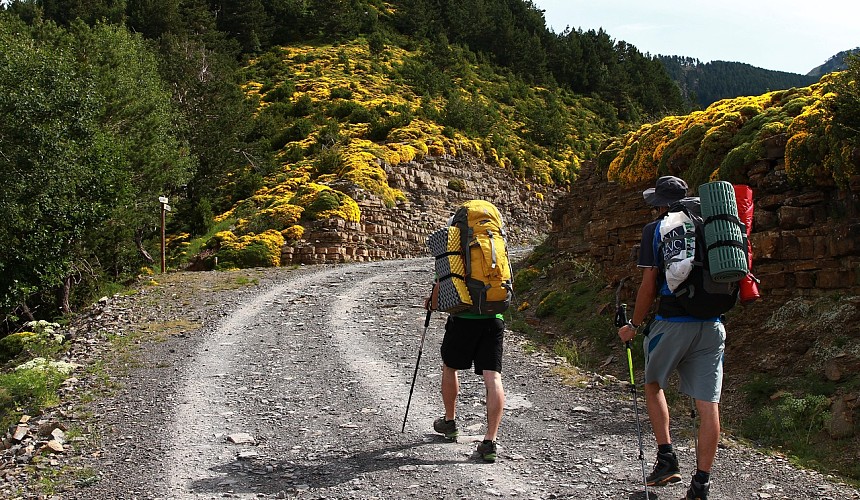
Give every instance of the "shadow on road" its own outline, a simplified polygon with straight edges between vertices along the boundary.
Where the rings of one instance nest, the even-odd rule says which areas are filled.
[[[192,492],[199,493],[220,493],[224,492],[273,494],[313,488],[327,488],[347,483],[359,476],[379,471],[402,468],[406,472],[418,467],[468,463],[472,460],[428,460],[414,456],[414,451],[424,445],[434,445],[439,443],[419,441],[394,445],[351,455],[331,449],[324,454],[311,454],[304,460],[287,460],[267,459],[263,455],[249,460],[237,460],[210,468],[218,477],[195,480],[189,485]]]
[[[657,494],[649,490],[647,497],[645,491],[640,491],[629,495],[628,500],[657,500]]]

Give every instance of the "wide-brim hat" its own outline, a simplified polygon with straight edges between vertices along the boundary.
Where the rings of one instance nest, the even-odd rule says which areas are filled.
[[[685,181],[677,177],[671,176],[662,176],[656,182],[655,187],[646,189],[643,193],[644,200],[650,205],[659,207],[668,206],[677,201],[687,196],[688,187]]]

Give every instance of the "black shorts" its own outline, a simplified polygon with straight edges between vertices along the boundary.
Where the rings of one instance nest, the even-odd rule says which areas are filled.
[[[478,319],[471,319],[449,316],[445,328],[445,332],[441,347],[441,357],[446,366],[459,370],[469,369],[474,361],[474,372],[480,376],[485,369],[501,373],[502,369],[503,342],[505,327],[504,321],[496,318]]]

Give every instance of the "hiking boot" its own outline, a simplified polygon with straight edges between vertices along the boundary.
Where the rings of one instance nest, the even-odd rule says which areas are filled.
[[[686,500],[707,500],[710,486],[710,482],[700,483],[693,478],[689,487],[686,494]]]
[[[681,476],[677,458],[675,452],[663,453],[658,452],[657,459],[652,472],[646,479],[647,486],[663,486],[669,483],[677,482],[681,480]]]
[[[477,447],[477,451],[483,460],[490,463],[495,462],[496,458],[497,449],[495,441],[483,440]]]
[[[433,427],[436,432],[442,434],[446,438],[453,441],[456,440],[459,434],[455,420],[446,420],[444,416],[434,420]]]

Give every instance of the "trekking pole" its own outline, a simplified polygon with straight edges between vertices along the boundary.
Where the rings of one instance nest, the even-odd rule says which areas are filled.
[[[639,452],[639,459],[641,464],[644,494],[645,500],[649,500],[649,498],[656,498],[656,496],[649,496],[649,492],[647,486],[646,470],[640,419],[638,408],[638,399],[635,385],[631,346],[631,341],[627,340],[625,344],[631,388],[633,396]],[[625,279],[622,279],[620,284],[616,293],[616,306],[615,325],[619,328],[628,323],[626,309],[628,305],[620,303],[619,297],[619,293]]]
[[[407,419],[415,384],[418,370],[422,354],[425,337],[429,327],[432,311],[428,309],[425,319],[423,331],[421,337],[417,360],[414,371],[405,414],[404,417],[401,432],[405,432],[405,427]]]
[[[625,344],[630,377],[631,389],[634,400],[634,408],[635,412],[639,451],[639,459],[641,464],[643,483],[643,487],[646,500],[650,499],[647,487],[647,483],[645,461],[639,412],[638,411],[638,400],[634,377],[631,348],[631,341],[626,341]]]
[[[696,401],[692,396],[690,399],[691,403],[691,408],[690,413],[693,432],[692,436],[697,466],[698,464],[698,435],[697,416]]]

